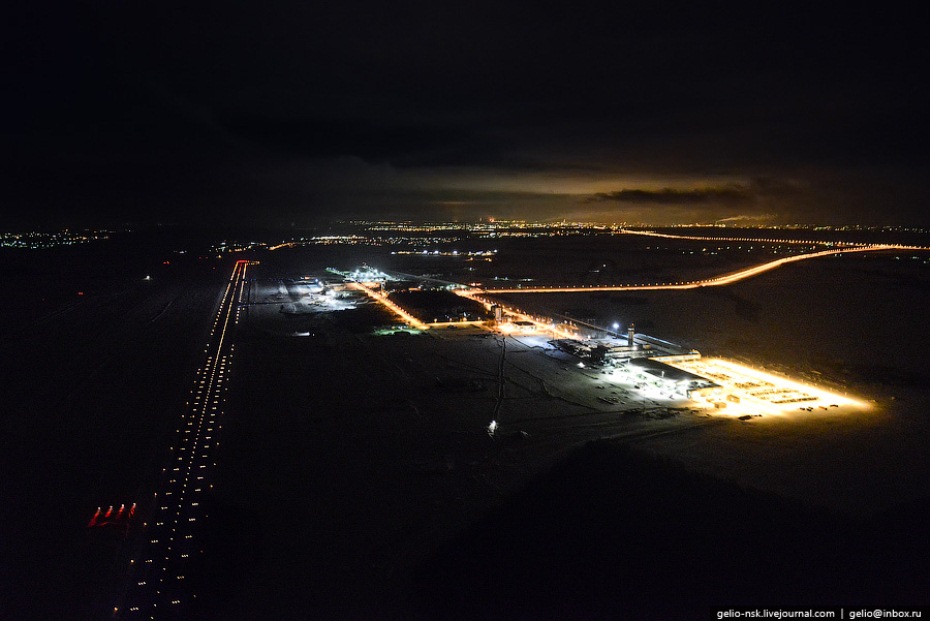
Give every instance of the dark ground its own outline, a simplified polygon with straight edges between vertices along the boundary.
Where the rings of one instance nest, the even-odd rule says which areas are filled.
[[[541,434],[517,445],[487,442],[480,432],[493,403],[493,381],[477,372],[477,387],[441,393],[427,380],[456,368],[495,369],[496,350],[438,339],[440,335],[403,338],[248,342],[241,349],[245,363],[237,378],[242,416],[230,421],[220,499],[233,524],[221,544],[225,581],[215,585],[214,618],[247,619],[265,613],[275,618],[366,619],[704,618],[711,606],[922,603],[930,583],[930,573],[920,560],[929,543],[920,521],[927,508],[926,461],[920,438],[927,425],[925,392],[893,405],[881,377],[838,377],[881,399],[883,410],[863,423],[829,420],[752,432],[734,422],[721,431],[695,431],[680,460],[659,442],[637,441],[640,451],[615,440],[555,453],[533,449]],[[638,321],[654,320],[655,335],[690,335],[710,347],[728,334],[738,335],[750,355],[785,369],[810,372],[810,362],[828,356],[857,356],[868,365],[870,352],[901,372],[918,364],[900,353],[917,349],[925,335],[914,335],[907,345],[848,338],[881,313],[887,323],[875,333],[880,340],[916,326],[898,311],[926,295],[922,284],[880,309],[862,291],[884,298],[885,283],[925,278],[923,270],[888,259],[817,263],[789,268],[733,288],[664,298],[658,293],[633,301]],[[550,416],[551,403],[511,389],[508,410]],[[726,453],[731,443],[744,445],[728,467],[693,457]],[[811,346],[800,348],[786,338],[793,330]],[[692,320],[713,316],[710,335]],[[742,476],[745,461],[761,462],[747,478]],[[844,488],[816,498],[818,486]],[[724,353],[742,353],[736,344],[723,341]],[[564,434],[565,449],[583,436]],[[566,418],[584,411],[562,405]],[[840,460],[847,441],[851,456]],[[804,313],[791,314],[803,300]],[[781,337],[767,345],[766,334]]]
[[[879,605],[927,604],[930,585],[924,441],[928,415],[924,357],[927,336],[917,309],[927,307],[927,271],[915,262],[840,259],[793,266],[721,291],[545,302],[652,322],[651,333],[717,353],[739,354],[803,373],[822,368],[832,382],[847,382],[879,401],[882,411],[854,438],[829,420],[791,436],[802,458],[739,423],[699,428],[680,455],[656,442],[632,446],[617,440],[578,445],[581,433],[559,448],[559,435],[490,439],[482,430],[495,402],[497,350],[491,341],[422,336],[365,337],[351,317],[335,320],[320,338],[290,339],[255,330],[241,333],[205,557],[199,572],[203,619],[706,619],[708,606]],[[96,506],[147,500],[224,280],[227,265],[172,253],[169,244],[154,242],[0,257],[6,297],[0,325],[3,402],[0,422],[0,619],[95,619],[113,600],[126,548],[119,533],[85,529]],[[744,439],[765,464],[800,472],[799,479],[743,475],[747,464],[735,458],[730,471],[692,459],[714,432]],[[553,405],[528,378],[509,383],[505,411],[529,418]],[[807,501],[818,488],[796,485],[811,464],[809,477],[877,507],[871,512]],[[267,275],[302,271],[309,254],[262,256]],[[319,263],[349,267],[364,251],[329,249]],[[847,436],[866,463],[840,460]],[[557,407],[565,419],[590,412],[567,403]],[[819,437],[838,431],[834,448],[821,454]],[[613,419],[633,430],[660,423]],[[468,376],[467,391],[447,379]],[[661,421],[669,430],[685,421]]]
[[[930,568],[920,560],[930,553],[930,536],[923,524],[930,506],[930,500],[911,503],[864,520],[806,507],[778,496],[748,489],[723,480],[690,472],[672,459],[652,457],[605,440],[577,450],[442,549],[418,570],[419,591],[426,603],[426,619],[680,619],[707,618],[712,607],[871,607],[890,602],[925,606],[930,588]]]
[[[206,336],[207,323],[224,278],[212,269],[218,263],[172,253],[162,240],[133,238],[130,242],[3,256],[4,301],[0,325],[0,375],[3,384],[0,436],[0,619],[95,619],[113,602],[123,565],[116,560],[126,552],[124,535],[117,529],[86,529],[87,523],[98,506],[138,503],[145,509],[167,444],[168,433],[187,391],[195,355]]]

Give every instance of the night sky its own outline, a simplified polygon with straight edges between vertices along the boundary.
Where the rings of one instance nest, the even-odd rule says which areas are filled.
[[[24,3],[4,19],[3,173],[0,226],[83,226],[131,222],[247,223],[303,226],[316,217],[474,218],[483,216],[653,222],[850,223],[930,225],[927,146],[930,133],[926,60],[928,8],[906,10],[889,2],[816,8],[784,2],[603,3],[403,2],[149,2],[125,1]]]

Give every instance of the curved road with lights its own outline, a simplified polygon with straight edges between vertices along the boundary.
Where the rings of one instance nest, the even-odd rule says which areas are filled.
[[[522,288],[481,289],[472,290],[476,293],[496,294],[513,293],[560,293],[614,291],[673,290],[691,289],[710,286],[723,286],[753,277],[788,263],[834,255],[850,253],[884,251],[892,250],[921,251],[930,250],[930,247],[877,244],[871,245],[835,248],[782,258],[716,277],[693,281],[683,281],[672,283],[655,283],[645,284],[572,287],[574,286]],[[742,240],[746,241],[773,241],[771,240]],[[807,243],[823,243],[821,242],[803,242]]]

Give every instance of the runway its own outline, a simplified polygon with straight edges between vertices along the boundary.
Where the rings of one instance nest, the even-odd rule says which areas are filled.
[[[228,281],[203,351],[203,362],[197,370],[190,396],[180,417],[158,489],[153,498],[151,516],[146,523],[141,553],[132,557],[128,570],[130,576],[122,604],[114,607],[113,616],[119,619],[186,619],[196,593],[192,592],[189,571],[203,552],[202,539],[204,522],[209,518],[206,497],[213,486],[212,481],[216,465],[216,453],[226,402],[226,394],[235,354],[235,346],[232,336],[238,322],[239,303],[249,262],[242,260],[236,262]]]

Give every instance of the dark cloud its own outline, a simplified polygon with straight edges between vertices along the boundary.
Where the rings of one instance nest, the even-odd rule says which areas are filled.
[[[729,205],[742,204],[752,202],[756,199],[747,187],[736,185],[722,187],[687,189],[683,190],[666,188],[658,190],[628,189],[603,193],[596,193],[586,198],[584,202],[601,202],[612,201],[620,203],[639,204],[649,204],[684,205],[714,203]]]
[[[595,193],[581,197],[573,213],[575,218],[587,217],[596,220],[638,222],[652,224],[731,222],[822,223],[823,211],[818,211],[818,207],[836,200],[842,193],[828,191],[829,183],[817,184],[790,178],[759,177],[740,183],[731,183],[706,186],[653,189],[631,188],[610,192]],[[861,218],[865,213],[853,209],[847,204],[848,213]]]
[[[530,196],[539,196],[540,215],[551,210],[541,178],[574,176],[571,188],[554,192],[588,196],[587,209],[600,205],[714,207],[797,214],[817,220],[844,220],[880,211],[903,220],[926,221],[929,128],[924,120],[930,101],[922,75],[925,58],[924,16],[905,9],[761,2],[539,2],[531,8],[487,0],[454,4],[419,1],[308,3],[295,0],[185,3],[168,0],[156,6],[127,2],[21,3],[3,26],[7,53],[0,198],[7,209],[30,215],[125,215],[127,219],[177,213],[211,222],[218,214],[255,213],[246,206],[225,211],[210,205],[262,204],[262,213],[301,211],[322,216],[357,206],[363,192],[367,210],[392,209],[398,183],[410,190],[441,186],[449,192],[478,190],[477,172],[487,175],[486,191],[497,191],[508,176],[507,190],[528,193],[520,203],[531,214]],[[761,178],[794,184],[794,193],[762,186]],[[474,173],[467,188],[458,182],[461,168]],[[346,175],[345,159],[364,163]],[[691,185],[661,181],[684,177]]]
[[[800,200],[810,192],[810,188],[796,181],[764,177],[751,179],[744,183],[730,183],[721,185],[683,188],[663,188],[658,190],[637,188],[595,193],[582,199],[584,203],[612,202],[634,204],[673,205],[709,205],[736,206],[766,203],[775,200]]]

